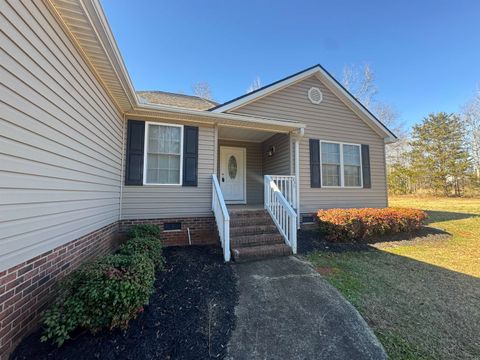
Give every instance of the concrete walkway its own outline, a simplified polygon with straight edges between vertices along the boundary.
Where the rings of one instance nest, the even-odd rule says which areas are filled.
[[[386,355],[380,343],[358,312],[308,264],[293,256],[234,265],[239,281],[239,302],[235,310],[237,317],[237,323],[228,347],[228,359],[356,359],[386,359]]]

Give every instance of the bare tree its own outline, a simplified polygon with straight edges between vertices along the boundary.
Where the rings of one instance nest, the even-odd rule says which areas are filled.
[[[480,176],[480,85],[476,91],[475,95],[471,100],[467,102],[463,109],[463,118],[465,123],[466,131],[466,139],[468,150],[470,154],[475,173],[478,179]]]
[[[366,63],[360,68],[354,65],[348,65],[343,68],[343,77],[342,81],[344,86],[365,106],[368,108],[375,101],[375,97],[378,92],[377,88],[375,84],[375,79],[373,71],[371,69],[369,64]]]
[[[257,76],[253,81],[251,85],[250,85],[246,91],[246,93],[249,93],[254,91],[262,87],[261,82],[261,81],[260,77]]]
[[[201,98],[208,100],[213,100],[210,85],[206,82],[200,82],[192,84],[192,88],[193,94]]]
[[[365,64],[360,67],[353,65],[345,66],[343,70],[343,75],[342,82],[345,88],[351,93],[366,107],[375,114],[378,119],[396,134],[399,139],[396,143],[388,145],[386,149],[386,156],[387,164],[399,164],[406,166],[407,157],[404,156],[408,149],[407,133],[405,129],[405,124],[400,121],[398,113],[392,106],[380,102],[376,100],[378,89],[375,83],[375,76],[369,64]]]

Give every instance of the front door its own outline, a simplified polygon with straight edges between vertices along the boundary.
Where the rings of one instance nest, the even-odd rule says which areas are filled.
[[[238,147],[230,147],[220,146],[220,185],[225,201],[229,203],[246,203],[246,149]]]

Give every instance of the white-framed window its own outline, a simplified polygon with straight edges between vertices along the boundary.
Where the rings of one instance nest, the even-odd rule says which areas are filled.
[[[146,122],[145,131],[144,168],[144,184],[149,185],[182,185],[183,144],[183,125],[170,124],[151,122]]]
[[[322,187],[346,187],[359,188],[363,187],[361,153],[361,144],[356,144],[344,143],[329,141],[320,141],[321,178]]]

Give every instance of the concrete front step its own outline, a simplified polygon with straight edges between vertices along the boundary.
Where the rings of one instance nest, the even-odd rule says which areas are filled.
[[[284,243],[283,237],[278,233],[264,234],[260,234],[239,236],[235,236],[230,238],[231,242],[231,248],[248,247],[260,245],[269,245],[280,244]]]
[[[264,234],[273,234],[278,233],[276,226],[272,223],[273,224],[263,225],[250,225],[231,227],[230,230],[230,235],[231,237],[251,235]]]
[[[245,247],[233,248],[232,253],[233,257],[236,262],[242,262],[251,261],[274,257],[283,256],[287,256],[292,254],[291,248],[287,245],[283,243],[284,244],[262,245]]]

